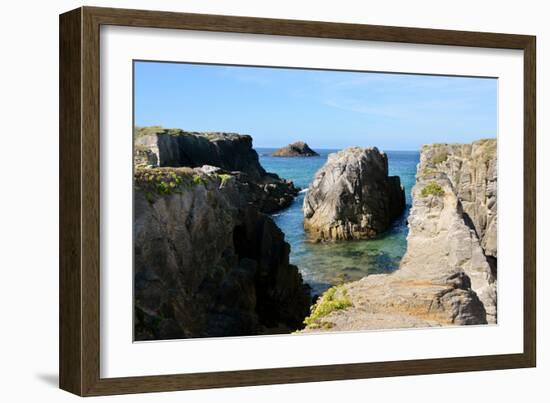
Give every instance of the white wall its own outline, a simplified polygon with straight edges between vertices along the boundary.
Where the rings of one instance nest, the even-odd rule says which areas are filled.
[[[1,259],[0,363],[2,384],[0,395],[5,402],[31,401],[52,402],[77,401],[76,397],[57,389],[58,261],[58,14],[81,5],[80,1],[60,0],[56,2],[14,0],[3,3],[1,24],[2,58],[0,79],[2,188],[0,197]],[[121,1],[89,1],[90,5],[316,20],[533,34],[537,35],[538,55],[538,144],[539,164],[538,261],[539,325],[538,368],[532,369],[289,385],[112,397],[101,401],[152,402],[161,398],[167,401],[213,402],[222,400],[232,402],[274,402],[310,399],[317,401],[396,401],[451,402],[491,400],[500,402],[517,401],[543,402],[548,400],[547,382],[550,366],[550,353],[548,349],[550,318],[545,308],[550,305],[550,277],[544,269],[550,263],[548,254],[542,251],[549,238],[544,228],[549,223],[549,213],[541,207],[548,199],[548,189],[541,179],[550,166],[550,158],[542,156],[550,150],[550,140],[541,134],[550,131],[550,117],[545,113],[550,107],[550,88],[546,72],[550,70],[550,27],[543,1],[481,1],[462,0],[458,2],[432,1],[304,1],[271,0],[267,1],[209,0],[125,0]]]

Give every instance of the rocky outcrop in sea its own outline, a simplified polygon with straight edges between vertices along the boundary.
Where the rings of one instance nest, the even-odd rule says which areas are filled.
[[[284,239],[284,235],[270,218],[248,200],[248,184],[240,181],[238,175],[209,166],[199,168],[137,167],[135,171],[134,222],[135,281],[134,285],[135,307],[135,340],[175,339],[197,337],[232,336],[287,332],[303,327],[303,319],[308,314],[311,301],[309,288],[303,281],[297,267],[289,264],[289,246]]]
[[[252,147],[252,136],[233,133],[209,132],[189,132],[179,129],[165,129],[160,126],[136,128],[134,143],[134,159],[136,167],[189,167],[193,168],[208,165],[238,174],[238,180],[248,187],[247,193],[250,201],[260,208],[261,212],[272,213],[283,208],[288,207],[300,190],[290,181],[282,179],[276,174],[266,172],[259,162],[258,154]]]
[[[319,156],[319,154],[313,150],[305,142],[299,141],[288,145],[273,152],[271,156],[282,157],[308,157]]]
[[[408,220],[407,250],[398,270],[390,274],[371,275],[331,290],[320,298],[307,321],[306,332],[328,329],[339,330],[355,330],[497,323],[497,300],[496,265],[496,234],[496,140],[483,140],[465,145],[429,145],[422,148],[416,183],[412,191],[413,203]]]
[[[327,162],[317,173],[305,196],[303,205],[304,217],[304,227],[311,240],[318,241],[364,239],[373,238],[387,229],[393,220],[401,215],[405,207],[405,195],[398,176],[388,176],[388,160],[386,154],[375,148],[366,148],[352,147],[329,155]]]

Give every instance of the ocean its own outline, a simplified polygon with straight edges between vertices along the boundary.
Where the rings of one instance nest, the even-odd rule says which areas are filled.
[[[357,280],[369,274],[386,273],[396,270],[406,250],[407,219],[411,203],[411,190],[415,182],[416,166],[419,161],[419,151],[387,151],[390,175],[398,175],[405,189],[407,206],[404,212],[383,235],[375,239],[364,241],[346,241],[327,243],[316,243],[308,242],[303,226],[303,216],[302,207],[305,191],[302,191],[288,208],[272,215],[273,219],[285,234],[285,238],[291,247],[290,262],[299,268],[305,281],[311,286],[313,295],[320,294],[331,286],[345,282]],[[326,161],[329,154],[339,150],[315,150],[321,155],[317,157],[272,157],[271,153],[276,149],[266,148],[257,148],[261,164],[269,172],[274,172],[283,178],[292,180],[295,185],[305,190],[312,181],[316,172]]]

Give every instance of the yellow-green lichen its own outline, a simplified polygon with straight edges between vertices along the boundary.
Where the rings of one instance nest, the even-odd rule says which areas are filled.
[[[227,181],[229,181],[232,176],[228,174],[218,174],[218,178],[220,179],[221,183],[221,185],[223,185],[227,183]]]
[[[441,186],[440,186],[437,182],[433,181],[421,189],[421,195],[422,197],[426,197],[430,195],[438,196],[442,196],[446,193],[445,192]]]
[[[347,294],[347,290],[341,286],[334,286],[326,291],[320,298],[318,302],[311,307],[311,315],[304,319],[304,324],[312,328],[329,328],[333,326],[332,322],[324,321],[321,319],[335,311],[345,309],[353,305]]]
[[[203,185],[207,182],[206,181],[202,176],[198,175],[194,175],[192,179],[194,184],[197,185]]]
[[[181,193],[186,188],[207,183],[207,175],[198,174],[192,168],[156,168],[136,167],[134,174],[134,187],[139,191],[143,191],[147,200],[153,203],[155,195],[168,195],[174,193]]]
[[[449,153],[445,151],[440,151],[442,152],[437,152],[437,153],[431,156],[430,161],[432,164],[436,165],[441,163],[447,160]]]

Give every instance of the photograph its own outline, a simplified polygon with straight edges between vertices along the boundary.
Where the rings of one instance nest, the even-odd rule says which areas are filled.
[[[498,78],[299,68],[189,63],[151,60],[133,60],[133,123],[133,201],[133,333],[135,342],[198,338],[285,335],[292,337],[330,332],[386,331],[471,325],[489,326],[498,324],[497,294],[497,132]]]

